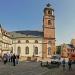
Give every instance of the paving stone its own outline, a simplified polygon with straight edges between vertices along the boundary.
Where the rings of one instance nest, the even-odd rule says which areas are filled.
[[[66,66],[66,71],[63,71],[62,67],[61,65],[58,69],[57,67],[53,68],[41,67],[39,61],[38,63],[36,62],[20,62],[18,65],[14,66],[10,63],[5,64],[5,66],[1,61],[0,64],[0,75],[75,75],[75,65],[72,66],[72,71],[68,71],[68,66]]]

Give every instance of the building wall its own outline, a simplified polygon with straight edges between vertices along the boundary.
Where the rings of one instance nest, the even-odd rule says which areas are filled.
[[[67,57],[68,55],[67,49],[67,45],[65,43],[61,45],[61,56],[63,57]]]
[[[75,48],[75,39],[73,39],[72,38],[71,43]]]
[[[0,55],[3,55],[5,53],[9,53],[11,50],[12,39],[10,38],[10,34],[1,27],[0,28]]]
[[[20,56],[23,57],[32,57],[34,52],[34,48],[37,47],[38,47],[38,54],[37,55],[33,55],[41,58],[42,58],[42,38],[18,38],[17,40],[17,38],[13,40],[13,45],[12,43],[13,50],[13,54],[14,52],[17,56],[18,52],[17,51],[19,46],[21,48],[21,52]],[[27,50],[24,48],[29,47],[29,54],[25,54],[25,50]],[[26,43],[26,40],[30,41],[28,42],[30,43]],[[37,42],[39,43],[35,43],[35,40],[39,41]],[[20,40],[20,43],[18,43],[18,40]]]

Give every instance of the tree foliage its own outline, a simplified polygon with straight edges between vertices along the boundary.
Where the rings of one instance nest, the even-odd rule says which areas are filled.
[[[56,54],[61,54],[61,46],[56,46]]]

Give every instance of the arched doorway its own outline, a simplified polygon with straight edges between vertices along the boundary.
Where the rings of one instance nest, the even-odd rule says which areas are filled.
[[[21,53],[21,47],[18,47],[17,50],[17,55],[20,55]]]
[[[38,53],[38,47],[35,47],[34,54],[37,55]]]
[[[51,47],[48,47],[48,55],[51,55]]]
[[[13,47],[11,47],[11,49],[10,53],[13,53]]]

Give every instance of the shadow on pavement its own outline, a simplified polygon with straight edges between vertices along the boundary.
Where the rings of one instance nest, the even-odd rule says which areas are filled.
[[[59,68],[59,65],[57,64],[51,64],[47,65],[42,65],[42,67],[47,67],[48,69]]]

